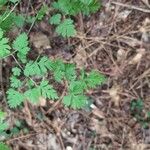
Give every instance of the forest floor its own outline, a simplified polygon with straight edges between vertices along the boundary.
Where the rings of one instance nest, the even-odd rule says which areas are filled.
[[[76,36],[72,38],[66,39],[56,35],[52,26],[48,24],[46,19],[34,25],[29,34],[30,43],[32,50],[29,57],[36,58],[39,54],[48,56],[50,58],[57,58],[62,59],[67,62],[75,63],[78,68],[98,69],[98,70],[107,77],[107,83],[93,90],[89,95],[93,103],[92,107],[90,111],[82,110],[75,110],[67,108],[60,104],[55,104],[58,102],[52,102],[49,104],[50,108],[38,107],[27,105],[31,116],[27,115],[26,110],[7,110],[10,114],[10,122],[13,122],[16,118],[24,122],[24,128],[28,128],[29,131],[25,134],[21,129],[18,134],[5,141],[15,150],[100,150],[150,150],[150,119],[147,119],[148,112],[150,112],[150,3],[146,0],[124,0],[116,1],[102,0],[102,7],[98,12],[87,17],[80,15],[76,17],[76,27],[78,32]],[[9,81],[11,64],[14,62],[6,61],[3,65],[3,80]],[[33,9],[38,9],[42,4],[42,0],[32,1]],[[21,12],[29,3],[26,1],[19,4],[18,9]],[[137,105],[139,103],[143,103],[142,109],[138,110],[138,107],[134,109],[131,108],[133,103]],[[21,30],[28,32],[29,27],[26,27]],[[14,33],[10,33],[10,36],[16,36],[16,30]],[[44,121],[40,121],[41,116],[45,117]]]

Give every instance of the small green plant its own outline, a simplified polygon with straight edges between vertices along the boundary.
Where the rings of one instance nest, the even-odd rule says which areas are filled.
[[[138,122],[144,127],[142,128],[147,128],[150,121],[150,111],[149,111],[145,113],[144,109],[144,105],[142,100],[140,99],[136,100],[132,100],[130,107],[131,112],[132,116],[134,116],[136,118],[137,122]]]
[[[99,1],[97,0],[63,0],[58,0],[55,2],[53,2],[52,6],[55,10],[61,12],[56,14],[55,14],[49,19],[50,24],[56,25],[56,33],[57,31],[58,35],[62,35],[64,37],[68,37],[75,36],[76,34],[75,26],[73,20],[72,21],[71,16],[75,16],[81,13],[85,15],[89,15],[91,13],[95,13],[100,7],[101,6]],[[61,19],[64,18],[66,19]]]
[[[0,110],[0,133],[2,133],[6,128],[7,130],[8,126],[6,122],[5,123],[6,113]]]
[[[10,149],[6,144],[1,142],[0,145],[0,150],[10,150]]]
[[[22,28],[26,23],[31,25],[30,29],[33,27],[34,23],[40,21],[52,10],[55,12],[53,16],[49,19],[49,23],[56,26],[56,33],[64,37],[70,37],[75,36],[77,31],[76,31],[73,19],[72,18],[77,16],[80,12],[81,13],[84,15],[89,15],[89,14],[97,12],[98,10],[101,6],[100,0],[57,0],[53,2],[51,6],[49,6],[44,3],[38,11],[37,9],[37,12],[35,16],[26,16],[23,14],[18,14],[14,11],[12,11],[18,5],[20,1],[18,0],[3,0],[1,1],[0,2],[0,14],[1,12],[0,19],[0,25],[1,29],[5,31],[9,31],[11,28],[16,26],[17,27]],[[14,4],[14,8],[11,10],[9,4]]]
[[[12,27],[16,27],[15,26],[20,28],[24,25],[25,21],[25,17],[21,14],[18,14],[13,11],[18,4],[19,2],[19,0],[1,0],[0,3],[0,26],[3,31],[9,31]],[[14,4],[14,7],[11,11],[10,7],[10,4]]]
[[[6,115],[6,113],[0,110],[0,135],[3,134],[3,133],[8,127],[8,125],[5,121]],[[4,143],[0,142],[0,150],[10,150],[8,146]]]
[[[38,104],[41,96],[46,99],[55,100],[59,100],[59,94],[55,88],[54,89],[53,83],[58,82],[59,84],[63,84],[67,87],[66,91],[66,95],[63,97],[63,101],[64,105],[75,109],[79,109],[84,107],[87,103],[87,96],[85,95],[86,91],[104,83],[107,79],[97,71],[86,72],[83,70],[77,73],[75,64],[64,63],[62,60],[51,60],[45,56],[37,58],[36,62],[27,59],[27,55],[30,50],[29,45],[27,34],[25,33],[20,34],[13,42],[12,46],[9,46],[7,38],[3,37],[3,33],[0,28],[1,34],[1,39],[0,43],[2,48],[0,57],[2,58],[9,55],[9,54],[16,53],[17,57],[16,56],[15,60],[18,66],[12,67],[12,75],[10,78],[10,87],[7,92],[8,103],[11,108],[15,108],[21,105],[26,100],[34,104]],[[49,73],[52,77],[51,83],[45,78]],[[33,78],[38,77],[38,82]],[[12,52],[9,50],[12,49]]]
[[[41,21],[44,17],[49,12],[51,7],[49,7],[45,4],[42,5],[35,16],[26,16],[23,14],[19,14],[15,9],[21,0],[0,0],[0,60],[10,56],[14,58],[16,65],[12,69],[10,80],[10,87],[6,93],[9,107],[13,109],[22,106],[24,101],[27,101],[35,105],[39,105],[41,97],[47,100],[62,100],[62,103],[67,107],[75,109],[82,109],[87,105],[88,101],[87,91],[92,89],[106,82],[106,77],[95,70],[88,72],[84,70],[77,70],[75,64],[66,63],[61,60],[51,60],[47,57],[43,56],[39,56],[36,60],[28,60],[28,54],[30,51],[28,37],[26,33],[22,33],[17,36],[15,40],[11,41],[6,37],[8,32],[14,27],[22,28],[27,22],[31,24],[29,31],[29,33],[35,22]],[[96,0],[77,0],[73,1],[69,0],[58,0],[52,3],[53,10],[59,12],[51,17],[50,22],[51,24],[56,25],[56,32],[60,35],[64,37],[70,37],[75,35],[77,31],[76,31],[74,23],[71,17],[77,15],[81,13],[85,15],[96,12],[100,7],[100,3]],[[5,129],[8,129],[8,125],[5,120],[6,118],[6,113],[0,111],[0,134],[7,134]],[[15,127],[11,128],[9,137],[20,132],[20,129],[24,128],[24,133],[29,131],[23,126],[23,123],[17,122]],[[0,150],[8,150],[10,149],[5,143],[1,142],[0,145]],[[55,83],[65,87],[62,91],[58,90]],[[65,94],[63,95],[64,90]]]

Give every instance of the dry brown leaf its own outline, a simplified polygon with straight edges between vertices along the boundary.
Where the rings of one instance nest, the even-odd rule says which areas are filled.
[[[42,150],[57,150],[61,149],[60,145],[58,144],[56,135],[49,133],[50,134],[43,133],[39,134],[36,136],[36,139],[39,139],[35,141],[37,141],[36,146],[37,144],[37,149]]]
[[[93,108],[92,111],[92,113],[96,116],[101,119],[104,119],[105,117],[103,112],[98,109],[95,105],[91,105],[91,108]]]
[[[39,100],[39,106],[43,106],[42,107],[46,106],[46,99],[44,97],[40,97]]]
[[[108,137],[112,138],[113,135],[109,132],[106,125],[106,121],[105,120],[101,121],[97,120],[99,119],[92,118],[91,121],[90,127],[92,131],[93,130],[97,132],[95,133],[101,134],[101,137]]]
[[[149,0],[143,0],[141,1],[147,5],[147,7],[149,7],[150,9],[150,4]]]
[[[138,143],[138,142],[136,138],[131,131],[128,136],[128,138],[130,145],[130,149],[133,150],[146,150],[147,146],[147,144],[143,143]]]
[[[145,19],[142,24],[144,24],[139,28],[141,29],[139,29],[142,34],[142,39],[141,37],[142,41],[143,41],[147,43],[149,43],[150,41],[150,32],[148,30],[148,26],[150,26],[150,19],[149,18],[145,18]]]
[[[125,21],[129,15],[132,11],[133,10],[125,10],[123,11],[118,13],[118,19],[121,20]]]
[[[51,48],[50,43],[50,41],[46,35],[41,32],[38,32],[30,34],[30,40],[34,47],[35,47],[39,54],[42,53],[43,49],[46,49]]]
[[[142,44],[142,42],[134,38],[133,38],[126,36],[122,36],[124,37],[120,37],[118,40],[123,43],[125,43],[130,46],[133,47],[138,46]]]
[[[119,106],[120,99],[120,95],[119,94],[122,90],[122,89],[119,85],[114,85],[110,90],[109,88],[108,92],[110,96],[112,101],[114,102],[115,106]]]
[[[136,143],[132,143],[131,150],[146,150],[147,145],[143,143],[138,143],[140,144]]]
[[[133,57],[134,58],[130,60],[129,63],[130,64],[134,65],[139,63],[140,62],[142,58],[145,53],[145,49],[138,49],[137,52],[137,54]]]
[[[87,57],[86,51],[83,49],[81,45],[80,44],[77,50],[77,53],[73,60],[76,64],[78,66],[76,67],[80,69],[81,67],[82,69],[86,61]]]
[[[120,63],[120,61],[125,59],[125,54],[126,54],[125,50],[121,49],[120,48],[117,52],[117,59]]]

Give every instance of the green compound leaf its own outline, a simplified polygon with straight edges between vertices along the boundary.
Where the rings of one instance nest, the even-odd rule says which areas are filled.
[[[21,105],[21,104],[24,100],[25,98],[23,94],[11,88],[7,91],[7,95],[8,103],[10,107],[11,108],[15,108],[20,105]]]
[[[31,76],[35,75],[42,76],[47,73],[47,71],[51,69],[52,67],[52,62],[46,57],[42,57],[39,62],[35,61],[36,62],[30,61],[30,62],[26,64],[24,71],[24,75],[28,77]]]
[[[63,104],[68,107],[70,107],[74,109],[79,109],[83,108],[86,104],[87,100],[87,97],[84,95],[66,95],[68,96],[64,96],[63,100]]]
[[[19,2],[19,0],[8,0],[13,3]]]
[[[52,24],[56,25],[60,24],[61,20],[61,14],[57,14],[53,15],[49,20],[49,23]]]
[[[7,0],[0,0],[0,5],[2,6],[6,4],[7,2]]]
[[[53,61],[52,65],[52,69],[54,77],[54,78],[57,82],[61,82],[65,75],[65,63],[64,65],[63,61],[59,60],[54,60],[56,61]]]
[[[25,22],[25,17],[22,15],[16,15],[14,18],[14,22],[17,27],[22,28],[24,26]]]
[[[3,37],[3,32],[1,28],[0,29],[0,58],[2,58],[9,54],[10,54],[10,49],[11,49],[9,45],[8,44],[8,39]]]
[[[4,11],[2,15],[0,15],[0,25],[1,29],[7,31],[13,27],[14,25],[14,19],[16,15],[14,15],[16,14],[12,12],[10,15],[10,11],[12,10],[7,9],[9,10],[6,10],[5,13]]]
[[[7,129],[8,128],[8,124],[5,122],[0,122],[0,133]]]
[[[0,145],[0,150],[11,150],[7,145],[1,142]]]
[[[13,75],[16,76],[20,76],[21,72],[21,69],[17,67],[13,67],[15,68],[12,68]]]
[[[71,37],[76,35],[76,32],[75,27],[73,23],[73,20],[69,19],[65,19],[63,22],[56,27],[56,33],[57,31],[58,35],[62,35],[64,37]]]
[[[87,74],[87,78],[86,76],[85,79],[84,79],[86,83],[89,88],[94,88],[98,85],[101,85],[106,82],[106,77],[98,72],[93,70],[93,71],[90,72],[88,76]]]
[[[50,61],[51,60],[46,57],[42,57],[38,63],[39,66],[42,74],[45,74],[47,71],[52,69],[52,62]]]
[[[53,71],[54,77],[57,82],[61,82],[63,78],[64,79],[65,79],[69,81],[74,80],[76,77],[76,71],[75,66],[74,64],[70,64],[66,63],[66,64],[61,60],[55,60],[55,62],[54,60],[52,64],[52,68],[51,70]]]
[[[88,5],[92,3],[94,1],[92,0],[80,0],[81,2]]]
[[[43,80],[40,85],[41,93],[42,97],[52,99],[53,100],[58,99],[58,96],[56,90],[54,90],[54,89],[50,84],[49,86],[48,81],[44,80]]]
[[[79,0],[83,2],[82,3],[80,6],[81,6],[81,12],[85,15],[89,15],[90,13],[94,13],[98,11],[101,6],[101,3],[97,0],[89,0],[89,2],[86,0]]]
[[[61,12],[66,15],[75,15],[79,13],[80,11],[80,2],[78,0],[74,1],[70,0],[59,0],[56,2],[52,3],[53,8],[57,9]]]
[[[37,20],[40,20],[41,21],[47,12],[48,10],[48,6],[47,5],[43,5],[40,9],[37,14]]]
[[[24,71],[24,75],[28,77],[30,76],[37,75],[41,75],[41,71],[39,67],[37,62],[30,61],[30,62],[26,64]]]
[[[73,0],[75,1],[71,0],[59,0],[56,2],[52,3],[53,8],[54,8],[60,11],[61,12],[66,15],[72,15],[74,16],[80,13],[81,12],[85,15],[89,15],[91,13],[95,13],[100,8],[101,4],[99,0]]]
[[[27,24],[31,24],[35,22],[36,21],[36,17],[34,16],[27,16],[25,21]]]
[[[86,88],[86,86],[85,82],[83,82],[79,80],[77,81],[72,81],[69,86],[69,89],[70,93],[76,94],[80,94],[83,93]]]
[[[65,64],[65,76],[66,80],[71,81],[71,80],[75,80],[76,78],[76,69],[74,64]]]
[[[18,88],[22,86],[22,82],[14,76],[13,75],[10,79],[12,89],[13,88]]]
[[[3,122],[4,118],[5,120],[6,114],[6,113],[0,110],[0,122]]]
[[[41,95],[40,88],[38,87],[35,88],[27,90],[24,94],[25,96],[28,100],[30,102],[33,104],[37,104],[39,101],[39,99]]]
[[[22,62],[22,63],[26,63],[27,59],[26,61],[26,56],[28,53],[30,49],[28,46],[29,42],[28,41],[28,37],[26,33],[23,33],[21,34],[17,37],[13,43],[13,50],[14,48],[17,52],[18,59],[19,58]]]

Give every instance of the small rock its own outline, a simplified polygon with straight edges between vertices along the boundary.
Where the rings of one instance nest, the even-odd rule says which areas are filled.
[[[73,150],[71,146],[67,146],[66,149],[67,150]]]

